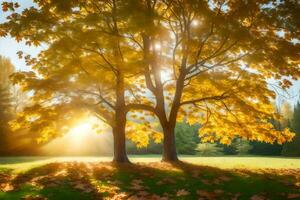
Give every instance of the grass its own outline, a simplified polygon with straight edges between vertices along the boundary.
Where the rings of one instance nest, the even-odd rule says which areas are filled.
[[[183,161],[195,164],[221,168],[223,169],[240,168],[254,169],[261,168],[265,168],[282,169],[280,168],[296,169],[300,168],[300,158],[273,157],[267,157],[245,156],[228,156],[212,157],[208,157],[186,156],[183,155],[179,157]],[[0,157],[0,170],[4,168],[13,170],[17,172],[20,172],[49,163],[58,162],[69,162],[73,161],[88,162],[108,162],[112,160],[112,157]],[[161,157],[158,155],[131,155],[130,159],[133,163],[142,162],[157,162],[161,160]]]
[[[248,199],[300,199],[300,159],[296,159],[264,157],[194,157],[182,156],[181,158],[184,162],[169,164],[159,162],[159,156],[149,155],[151,156],[133,156],[129,157],[136,164],[117,165],[107,162],[112,158],[84,157],[14,157],[0,158],[0,199],[8,200],[21,199],[126,199]]]

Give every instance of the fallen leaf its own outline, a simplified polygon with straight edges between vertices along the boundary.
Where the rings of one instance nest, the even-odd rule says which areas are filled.
[[[112,197],[106,198],[104,199],[111,200],[120,200],[124,199],[129,195],[127,193],[123,192],[121,193],[119,193],[117,194]]]
[[[219,195],[224,193],[224,191],[220,189],[216,189],[218,190],[214,190],[214,194],[215,193]]]
[[[241,194],[239,193],[238,193],[234,194],[234,196],[230,199],[233,200],[238,200],[238,198],[239,198]]]
[[[191,193],[183,189],[182,189],[178,191],[177,190],[176,196],[185,196],[190,194]]]
[[[210,200],[211,199],[215,199],[216,195],[214,192],[210,192],[203,190],[197,190],[197,194],[201,197],[205,197],[205,198]]]
[[[27,196],[20,198],[23,200],[47,200],[47,198],[37,195],[33,196],[34,195],[25,195]]]
[[[288,194],[287,198],[290,199],[300,198],[300,194]]]
[[[265,198],[263,196],[259,195],[255,195],[251,197],[250,200],[265,200]]]
[[[226,176],[221,176],[217,178],[220,179],[222,181],[230,181],[232,179],[230,177]]]
[[[85,189],[85,185],[81,183],[77,183],[74,187],[75,189],[84,190]]]
[[[149,193],[145,191],[140,191],[136,194],[139,196],[145,196],[149,195]]]
[[[11,191],[15,188],[10,184],[8,183],[4,185],[5,186],[0,189],[4,192],[6,192]]]
[[[207,185],[211,185],[212,183],[208,180],[204,179],[202,180],[201,181],[201,182]]]

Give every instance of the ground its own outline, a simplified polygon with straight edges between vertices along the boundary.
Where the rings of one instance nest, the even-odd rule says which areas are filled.
[[[249,199],[253,200],[270,199],[300,199],[300,158],[293,159],[270,157],[191,157],[185,156],[181,157],[182,162],[168,164],[159,162],[159,156],[134,156],[130,158],[135,164],[116,165],[108,161],[112,158],[106,157],[99,158],[94,157],[72,158],[61,157],[57,158],[41,157],[17,157],[0,158],[0,199],[12,200],[17,199],[70,199],[74,200],[79,199],[172,199]]]

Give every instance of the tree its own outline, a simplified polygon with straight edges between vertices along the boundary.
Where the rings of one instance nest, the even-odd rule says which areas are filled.
[[[0,88],[0,129],[0,154],[3,154],[7,149],[7,139],[9,132],[8,123],[11,118],[10,107],[11,109],[10,100],[10,96],[8,90],[5,88]]]
[[[0,55],[0,85],[2,88],[6,88],[10,87],[11,83],[9,78],[11,74],[15,71],[15,69],[13,65],[8,58],[6,58]]]
[[[12,108],[12,102],[10,89],[11,89],[10,84],[9,77],[13,72],[15,67],[11,64],[10,60],[2,56],[0,56],[0,154],[3,154],[3,152],[7,151],[8,145],[7,147],[9,133],[10,133],[8,124],[9,120],[11,120],[13,115]]]
[[[185,154],[192,155],[196,154],[196,150],[197,146],[200,141],[198,136],[197,131],[199,128],[199,126],[197,125],[190,126],[190,125],[184,122],[180,122],[182,123],[177,123],[177,124],[175,128],[175,138],[177,149],[177,153],[181,154]]]
[[[283,88],[288,88],[292,82],[282,77],[289,76],[296,80],[300,75],[299,62],[299,43],[293,41],[299,40],[299,4],[295,1],[275,2],[271,0],[250,1],[238,0],[234,1],[172,0],[131,0],[127,1],[115,0],[98,2],[73,0],[61,1],[47,1],[37,0],[38,8],[27,9],[22,15],[13,12],[8,23],[2,24],[0,28],[2,35],[10,34],[18,40],[24,39],[30,44],[48,43],[51,47],[40,55],[39,64],[34,67],[41,75],[26,74],[27,80],[34,80],[30,86],[37,86],[36,81],[40,82],[40,75],[51,87],[51,92],[39,89],[39,94],[35,94],[35,99],[43,99],[45,95],[53,97],[53,93],[64,94],[65,103],[75,99],[87,107],[97,107],[97,114],[106,121],[114,121],[112,125],[116,143],[115,148],[120,147],[124,153],[126,112],[137,110],[144,110],[156,115],[162,127],[164,136],[163,153],[163,161],[177,161],[175,134],[176,121],[182,121],[186,116],[191,124],[198,122],[201,126],[199,133],[203,141],[219,141],[224,144],[228,144],[236,137],[252,140],[281,143],[291,140],[293,134],[287,130],[279,131],[273,128],[270,119],[278,118],[271,103],[276,94],[267,87],[267,78],[275,78]],[[100,96],[101,110],[94,94],[98,89],[97,84],[108,89],[102,92],[109,99]],[[133,134],[132,128],[128,135],[135,140],[147,136],[146,132]],[[14,10],[15,4],[7,2],[3,4],[3,10]],[[85,93],[88,87],[88,95],[78,95],[81,90]],[[74,107],[67,113],[74,112]],[[143,140],[143,144],[147,144],[147,140]],[[15,77],[20,80],[22,76]],[[145,122],[145,127],[150,126]],[[115,107],[111,106],[112,101]]]
[[[283,102],[280,114],[281,114],[282,118],[281,116],[280,124],[281,123],[283,127],[288,127],[289,123],[293,117],[293,109],[291,105],[287,102]]]
[[[296,135],[292,141],[288,143],[286,143],[283,147],[282,154],[288,156],[300,156],[300,100],[295,106],[292,120],[290,125],[292,130],[296,133]]]
[[[236,148],[239,155],[244,155],[249,153],[249,152],[252,148],[252,147],[249,142],[250,141],[241,140],[239,139],[236,143]]]
[[[131,0],[131,10],[141,34],[136,34],[134,40],[144,54],[145,66],[144,73],[146,85],[156,102],[156,106],[146,109],[154,112],[157,116],[163,129],[164,137],[163,161],[177,161],[175,138],[175,130],[176,122],[188,117],[191,123],[199,122],[202,126],[199,133],[203,141],[211,142],[217,140],[224,144],[230,144],[231,140],[237,136],[243,139],[263,141],[270,143],[276,142],[280,144],[286,141],[290,141],[293,135],[288,129],[281,131],[275,130],[270,121],[279,117],[271,103],[275,97],[275,93],[269,89],[267,79],[272,78],[277,79],[282,88],[287,88],[292,84],[289,80],[281,77],[289,76],[296,80],[300,76],[299,63],[299,43],[293,41],[299,41],[299,11],[300,5],[295,1],[245,1],[241,0],[233,1],[203,1],[199,0],[183,1],[153,1],[149,0],[141,1]],[[163,71],[169,75],[168,79],[162,76]]]
[[[215,156],[222,155],[223,153],[223,148],[219,146],[217,145],[219,144],[213,143],[201,143],[199,144],[198,145],[198,146],[196,150],[197,150],[199,155],[204,156]]]
[[[32,132],[36,132],[38,141],[42,143],[61,135],[81,119],[91,114],[95,115],[101,120],[111,127],[114,139],[114,162],[128,162],[125,146],[125,134],[127,107],[128,102],[134,103],[136,99],[129,95],[139,88],[135,81],[141,65],[141,59],[132,44],[132,39],[126,37],[131,33],[128,12],[123,8],[126,1],[113,0],[107,1],[76,1],[72,0],[62,1],[50,1],[38,0],[35,7],[28,8],[21,13],[15,12],[15,8],[19,7],[18,3],[2,2],[3,11],[12,12],[7,21],[0,26],[0,35],[4,36],[8,34],[18,41],[23,40],[29,45],[39,45],[43,42],[47,47],[35,58],[18,51],[19,57],[24,59],[33,70],[29,72],[18,72],[13,75],[13,80],[25,91],[32,91],[32,104],[28,105],[13,124],[15,130],[27,127]],[[161,138],[158,132],[150,130],[151,126],[149,125],[139,131],[146,137],[136,137],[132,134],[127,135],[140,145],[146,145],[148,137],[153,135],[156,139]],[[135,123],[126,123],[129,128],[134,129]],[[142,138],[143,143],[139,143]]]

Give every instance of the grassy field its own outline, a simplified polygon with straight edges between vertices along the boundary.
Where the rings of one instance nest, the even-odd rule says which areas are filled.
[[[149,156],[130,156],[131,161],[135,164],[117,165],[110,163],[111,157],[12,157],[0,158],[0,199],[10,200],[19,199],[73,199],[190,199],[249,199],[253,200],[272,199],[300,199],[300,158],[262,157],[202,157],[180,156],[182,162],[170,164],[161,163],[159,156],[151,155]]]
[[[300,158],[296,158],[292,157],[291,158],[283,157],[266,157],[244,156],[238,157],[234,156],[212,157],[185,156],[184,156],[180,156],[180,160],[190,163],[204,166],[217,167],[222,169],[241,168],[253,169],[264,168],[268,168],[279,169],[283,168],[288,169],[300,169]],[[50,163],[57,162],[70,162],[74,161],[83,162],[89,162],[93,163],[98,162],[108,162],[112,160],[112,157],[0,157],[0,168],[6,168],[11,169],[17,172],[23,171],[35,167]],[[144,162],[159,162],[161,159],[161,157],[157,155],[145,155],[141,156],[135,155],[130,155],[130,159],[133,163]]]

